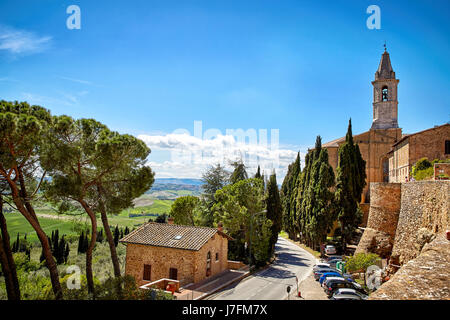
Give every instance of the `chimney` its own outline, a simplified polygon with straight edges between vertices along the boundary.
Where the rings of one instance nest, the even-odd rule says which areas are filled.
[[[223,226],[222,222],[219,222],[218,224],[218,228],[217,228],[219,232],[223,232]]]
[[[174,223],[174,218],[172,217],[168,217],[168,224],[173,225]]]

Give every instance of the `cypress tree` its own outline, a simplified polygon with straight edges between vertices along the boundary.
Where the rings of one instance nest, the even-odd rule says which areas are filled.
[[[79,236],[78,242],[77,253],[82,253],[83,244],[84,234],[84,233],[83,230]]]
[[[282,208],[280,196],[276,178],[275,171],[270,177],[267,187],[267,193],[266,204],[267,212],[266,217],[272,221],[271,231],[271,235],[269,243],[269,256],[272,256],[274,252],[274,246],[278,239],[278,235],[282,228]]]
[[[120,233],[119,235],[119,229],[117,225],[114,231],[114,244],[116,248],[118,245]]]
[[[350,118],[346,138],[346,142],[339,147],[339,161],[337,169],[336,201],[338,206],[338,218],[341,226],[342,244],[345,251],[346,244],[351,240],[354,231],[361,222],[362,214],[359,205],[361,198],[361,194],[366,183],[365,161],[362,158],[358,144],[353,143],[351,120]]]
[[[293,235],[293,239],[297,241],[297,235],[299,231],[298,215],[298,211],[296,205],[296,201],[298,190],[299,185],[301,177],[300,153],[298,151],[296,159],[293,164],[291,181],[290,182],[290,187],[291,191],[290,198],[290,218],[292,226]]]
[[[262,177],[260,171],[260,166],[258,165],[257,171],[254,177],[254,178],[258,178],[261,179]]]
[[[69,243],[66,243],[66,246],[64,252],[64,263],[68,264],[67,263],[70,250]]]
[[[326,239],[327,230],[332,226],[334,220],[333,193],[330,189],[334,186],[335,180],[333,169],[328,162],[328,153],[326,149],[321,149],[320,153],[311,168],[310,182],[306,190],[304,199],[305,203],[305,213],[307,217],[305,226],[305,230],[313,248]]]
[[[283,229],[287,232],[290,239],[293,237],[292,225],[290,217],[291,195],[291,191],[290,184],[292,173],[293,163],[288,165],[288,169],[285,177],[282,184],[280,193],[283,211],[282,213]]]

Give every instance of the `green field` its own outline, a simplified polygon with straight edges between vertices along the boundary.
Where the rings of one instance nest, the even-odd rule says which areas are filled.
[[[151,205],[140,207],[130,208],[121,212],[116,215],[109,215],[108,219],[111,226],[129,227],[131,229],[147,222],[150,218],[154,220],[158,215],[170,212],[170,207],[174,200],[159,200],[155,199]],[[86,214],[82,214],[77,216],[63,215],[59,215],[52,209],[48,207],[35,208],[40,223],[47,235],[51,235],[52,231],[58,229],[60,234],[73,235],[77,233],[74,229],[74,224],[79,223],[85,223],[87,228],[91,225]],[[21,238],[26,234],[29,241],[33,242],[38,241],[37,235],[31,226],[21,214],[17,212],[9,213],[4,213],[7,222],[8,230],[12,242],[16,239],[17,233],[19,233]],[[128,214],[143,214],[151,214],[151,216],[134,217],[130,218]],[[101,218],[97,215],[98,228],[102,228]]]

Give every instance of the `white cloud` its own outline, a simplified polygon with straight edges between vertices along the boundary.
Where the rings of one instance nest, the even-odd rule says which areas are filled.
[[[93,85],[93,83],[89,81],[85,80],[78,79],[67,77],[59,76],[58,78],[65,80],[67,80],[72,82],[81,83],[79,84]]]
[[[276,170],[278,183],[281,183],[286,173],[288,165],[296,159],[297,151],[280,147],[276,145],[253,143],[246,143],[238,140],[232,135],[218,135],[211,139],[203,139],[187,134],[177,134],[173,133],[164,135],[139,135],[138,138],[142,140],[154,151],[164,150],[170,152],[170,159],[165,161],[150,161],[149,164],[156,173],[157,178],[171,177],[184,178],[200,178],[202,174],[208,166],[220,163],[231,169],[230,162],[237,159],[242,158],[247,167],[247,171],[249,175],[254,175],[259,164],[262,171],[263,169],[268,176],[274,168]]]
[[[32,32],[16,29],[9,27],[4,26],[0,26],[0,50],[4,50],[14,55],[20,55],[41,52],[48,48],[51,42],[52,38],[51,36],[39,36]]]

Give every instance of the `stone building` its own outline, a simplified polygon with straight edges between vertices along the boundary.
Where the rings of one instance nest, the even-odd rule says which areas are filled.
[[[429,161],[436,159],[446,159],[450,157],[450,124],[446,124],[425,130],[412,134],[406,135],[392,146],[392,150],[388,153],[389,163],[389,182],[403,182],[411,176],[412,167],[420,158],[427,157]]]
[[[119,241],[126,244],[126,259],[125,274],[133,276],[139,286],[164,278],[179,281],[180,285],[197,282],[221,272],[228,268],[228,240],[232,239],[220,229],[204,227],[186,226],[162,223],[149,222],[141,226]]]

